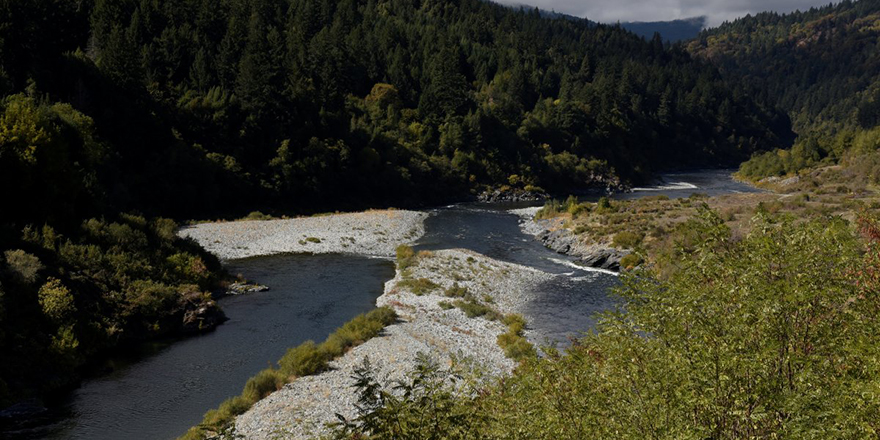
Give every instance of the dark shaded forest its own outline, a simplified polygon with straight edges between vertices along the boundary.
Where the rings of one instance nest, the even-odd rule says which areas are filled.
[[[715,67],[676,47],[665,47],[659,37],[646,40],[615,26],[601,26],[578,20],[545,18],[536,10],[515,10],[479,0],[188,0],[2,0],[0,4],[0,178],[4,201],[0,216],[0,404],[70,384],[85,361],[98,352],[142,339],[182,331],[193,325],[191,310],[212,307],[211,294],[225,279],[218,262],[193,244],[175,237],[173,219],[236,217],[256,209],[285,214],[393,205],[410,206],[465,199],[493,186],[554,192],[642,181],[661,169],[735,164],[756,152],[787,145],[791,135],[789,118],[728,85]]]

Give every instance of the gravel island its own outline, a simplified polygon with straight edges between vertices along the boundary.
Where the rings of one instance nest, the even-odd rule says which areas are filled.
[[[194,239],[206,249],[224,260],[285,253],[347,253],[371,256],[392,257],[398,245],[415,241],[425,233],[423,223],[428,213],[404,210],[374,210],[357,213],[335,214],[290,219],[204,223],[182,228],[179,232],[180,236]]]
[[[331,370],[321,374],[298,379],[255,404],[250,410],[236,419],[236,434],[246,439],[297,439],[310,438],[327,433],[326,424],[336,422],[336,412],[350,419],[355,415],[356,395],[352,378],[353,372],[367,357],[379,382],[385,384],[401,379],[415,368],[419,353],[429,356],[442,365],[451,365],[453,358],[465,361],[478,374],[487,378],[510,374],[516,363],[506,357],[496,338],[508,329],[502,322],[479,317],[468,318],[462,310],[443,306],[455,300],[446,293],[450,288],[467,289],[469,295],[502,314],[521,313],[538,285],[553,276],[531,268],[497,261],[470,251],[456,249],[420,253],[415,265],[397,273],[396,277],[386,283],[384,294],[377,301],[377,305],[393,307],[402,321],[386,328],[382,335],[354,348],[331,364]],[[421,289],[410,287],[406,280],[428,280],[420,284],[431,287]]]

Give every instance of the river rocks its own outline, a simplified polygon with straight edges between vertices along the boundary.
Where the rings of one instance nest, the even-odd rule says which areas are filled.
[[[199,300],[193,299],[185,302],[185,308],[183,314],[181,332],[190,334],[203,332],[214,329],[218,325],[229,319],[226,316],[214,300]]]
[[[569,254],[571,251],[573,246],[577,244],[577,239],[569,230],[560,228],[561,229],[549,230],[544,230],[535,237],[542,242],[548,248],[562,254]]]
[[[588,251],[583,252],[579,261],[582,264],[589,267],[598,268],[614,271],[620,271],[620,262],[629,252],[610,247],[596,246],[591,246]]]
[[[534,236],[550,249],[562,254],[578,257],[578,263],[584,266],[614,271],[620,271],[620,261],[631,252],[598,244],[586,244],[575,234],[564,226],[556,219],[534,220],[534,216],[537,211],[534,207],[509,211],[522,218],[520,225],[522,230],[526,233]]]
[[[347,253],[372,256],[393,256],[398,245],[416,240],[424,233],[423,221],[429,214],[422,212],[399,210],[383,210],[278,220],[258,221],[241,221],[221,223],[206,223],[183,228],[179,232],[180,236],[194,239],[206,249],[222,259],[233,259],[282,253]]]
[[[520,189],[503,188],[501,189],[496,188],[485,191],[478,196],[478,201],[483,202],[513,202],[536,201],[540,201],[548,199],[549,195],[543,192],[533,191],[528,191]]]
[[[269,291],[269,287],[267,286],[251,283],[243,282],[235,282],[227,286],[225,294],[230,295],[238,295],[250,293]]]

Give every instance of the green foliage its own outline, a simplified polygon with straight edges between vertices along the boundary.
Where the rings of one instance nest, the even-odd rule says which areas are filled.
[[[260,221],[271,220],[275,218],[270,215],[264,214],[259,211],[252,211],[245,217],[241,220]]]
[[[62,323],[68,321],[76,311],[76,306],[74,302],[74,298],[70,290],[63,285],[60,280],[50,277],[46,283],[38,290],[38,301],[44,315],[55,322]]]
[[[439,424],[437,436],[452,438],[543,438],[566,439],[599,438],[640,439],[649,438],[869,438],[878,434],[876,416],[880,403],[874,392],[880,367],[880,348],[871,341],[877,333],[878,279],[880,231],[875,220],[863,219],[859,225],[869,244],[867,254],[848,223],[838,217],[804,222],[758,214],[748,235],[735,241],[713,212],[703,209],[687,228],[695,238],[682,237],[680,251],[672,256],[678,268],[661,278],[646,270],[624,274],[620,293],[625,311],[605,313],[596,331],[577,341],[565,354],[550,350],[544,358],[528,357],[511,377],[485,388],[465,388],[453,403],[431,415],[437,421],[456,414],[464,419],[456,422],[469,428],[465,435]],[[417,424],[418,409],[428,407],[439,395],[426,399],[414,396],[371,401],[354,422],[346,424],[348,431],[381,437],[396,427]],[[522,320],[507,318],[512,332],[521,328]],[[368,400],[361,380],[361,402]]]
[[[794,173],[824,162],[838,162],[850,150],[864,148],[865,144],[856,139],[874,139],[866,144],[876,149],[880,118],[880,83],[877,79],[880,72],[880,56],[875,46],[880,31],[875,22],[880,15],[880,7],[875,1],[847,1],[785,15],[769,12],[741,18],[701,33],[700,37],[688,44],[688,50],[723,67],[724,74],[745,93],[756,96],[787,111],[799,136],[792,149],[782,152],[758,154],[740,170],[743,176],[753,179]],[[855,155],[862,155],[868,151],[860,150]]]
[[[470,296],[467,287],[463,287],[455,283],[454,285],[444,291],[444,296],[452,298],[462,298]]]
[[[554,199],[545,203],[544,207],[537,212],[535,216],[536,219],[542,219],[555,217],[563,213],[567,213],[573,217],[576,217],[582,213],[590,211],[588,204],[580,203],[576,196],[569,196],[565,201],[561,202]]]
[[[426,278],[413,279],[409,278],[410,279],[405,279],[397,283],[396,287],[406,289],[410,291],[417,296],[421,296],[437,289],[441,286]]]
[[[59,229],[46,225],[40,228],[27,227],[21,228],[21,238],[2,238],[4,266],[0,270],[0,282],[6,293],[3,303],[7,310],[6,317],[0,321],[0,344],[4,352],[4,362],[0,363],[0,380],[7,384],[8,392],[17,397],[36,396],[59,387],[68,386],[76,380],[78,367],[96,353],[146,338],[187,330],[197,330],[198,323],[185,323],[186,312],[198,308],[216,309],[216,304],[204,292],[215,288],[224,275],[217,259],[191,243],[176,237],[176,223],[166,219],[149,220],[137,215],[120,215],[114,220],[91,219]],[[33,342],[25,344],[14,344],[2,335],[16,336]]]
[[[415,251],[411,247],[407,245],[399,245],[396,249],[397,264],[397,268],[400,272],[412,266],[416,263],[417,259]]]
[[[482,317],[489,320],[496,320],[502,317],[501,315],[491,307],[483,304],[472,298],[467,298],[463,300],[455,300],[452,304],[464,312],[468,318],[473,318]]]
[[[283,374],[289,377],[301,377],[315,374],[325,369],[327,360],[326,355],[320,351],[315,343],[311,341],[307,341],[299,346],[289,349],[279,362],[280,369]]]
[[[20,249],[15,250],[8,250],[4,252],[7,269],[15,274],[19,281],[29,284],[33,283],[37,281],[39,272],[45,269],[39,258]]]
[[[507,357],[518,361],[522,361],[532,358],[536,355],[536,351],[532,344],[527,341],[523,333],[526,325],[526,321],[522,315],[514,314],[503,316],[502,322],[509,327],[507,332],[498,336],[497,341],[498,345],[503,349]]]
[[[612,240],[613,246],[625,249],[633,249],[640,245],[645,236],[642,233],[626,230],[616,233]]]
[[[365,437],[410,440],[428,440],[476,438],[474,414],[462,398],[450,389],[450,384],[454,385],[462,381],[462,376],[447,370],[441,370],[436,363],[422,355],[415,370],[403,381],[394,385],[394,392],[388,391],[388,386],[383,386],[373,377],[369,360],[365,358],[363,366],[355,369],[355,388],[358,395],[357,414],[354,420],[343,419],[333,430],[332,437],[339,440]]]
[[[596,207],[596,211],[599,213],[605,213],[612,212],[615,210],[614,206],[611,201],[608,197],[602,196],[598,201]]]
[[[629,269],[634,268],[640,265],[644,262],[643,258],[637,253],[630,253],[623,257],[620,261],[620,267],[625,269]]]

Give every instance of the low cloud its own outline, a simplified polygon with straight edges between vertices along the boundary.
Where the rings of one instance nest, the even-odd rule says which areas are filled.
[[[528,0],[524,1],[508,0],[495,0],[501,3],[519,5],[524,3],[544,9],[586,18],[595,21],[610,23],[629,21],[662,21],[701,16],[708,17],[707,25],[716,26],[726,20],[732,20],[747,14],[767,11],[790,12],[798,9],[803,10],[815,6],[827,5],[830,1],[804,0],[631,0]]]

